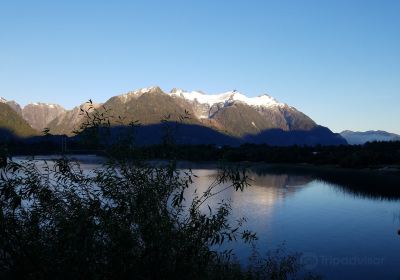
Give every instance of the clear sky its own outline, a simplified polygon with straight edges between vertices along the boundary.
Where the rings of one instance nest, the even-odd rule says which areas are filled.
[[[69,109],[91,98],[98,102],[103,102],[112,96],[138,88],[158,85],[168,92],[172,87],[215,93],[235,89],[250,96],[266,93],[301,110],[319,123],[337,132],[345,129],[358,130],[380,129],[400,133],[400,1],[381,1],[322,0],[314,1],[292,0],[261,1],[243,0],[121,1],[87,1],[79,0],[57,1],[8,1],[0,0],[0,96],[15,100],[23,105],[37,101],[58,103]]]

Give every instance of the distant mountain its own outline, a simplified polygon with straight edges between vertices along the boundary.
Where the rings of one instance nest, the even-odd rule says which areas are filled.
[[[49,123],[62,114],[66,111],[64,108],[59,105],[55,104],[39,103],[32,103],[25,106],[22,110],[22,115],[25,120],[31,125],[31,127],[39,131],[41,131],[49,125]]]
[[[66,135],[73,136],[75,131],[79,130],[80,126],[84,120],[85,116],[81,111],[89,111],[89,104],[85,103],[70,110],[65,110],[55,118],[46,125],[50,129],[50,133],[56,135]],[[93,107],[96,108],[100,107],[101,104],[93,104]]]
[[[286,131],[279,129],[271,129],[263,131],[256,135],[248,135],[244,138],[244,142],[257,144],[261,144],[266,143],[270,145],[277,146],[305,145],[315,146],[316,145],[343,145],[347,144],[346,140],[342,138],[339,134],[334,133],[329,129],[325,127],[321,126],[317,126],[309,130],[298,130]]]
[[[62,106],[56,104],[40,103],[31,103],[22,108],[17,102],[13,101],[8,101],[4,98],[0,98],[0,103],[6,104],[10,106],[16,113],[24,118],[32,128],[38,131],[41,131],[48,126],[48,124],[58,116],[62,114],[66,111]]]
[[[340,134],[349,144],[354,145],[365,144],[366,142],[381,141],[400,141],[400,135],[395,134],[384,131],[379,131],[381,130],[374,131],[356,132],[348,130],[346,130],[340,133]]]
[[[112,97],[103,104],[95,105],[101,113],[107,109],[112,116],[111,125],[116,127],[125,126],[134,121],[138,121],[143,126],[152,126],[147,130],[143,130],[144,134],[151,133],[157,136],[162,120],[172,122],[176,121],[181,123],[184,128],[179,136],[181,143],[211,143],[215,144],[234,143],[238,144],[247,142],[256,143],[266,143],[276,145],[283,145],[302,144],[307,145],[324,144],[329,145],[346,144],[345,140],[340,136],[318,125],[309,117],[295,108],[284,103],[279,102],[272,97],[266,94],[255,97],[248,97],[235,90],[213,95],[205,94],[199,91],[186,91],[179,89],[174,89],[168,94],[158,87],[140,89]],[[41,105],[31,106],[33,111],[29,114],[22,112],[32,126],[37,128],[50,127],[50,133],[57,135],[64,134],[71,136],[79,129],[85,117],[81,110],[86,111],[87,103],[67,111],[53,105]],[[39,119],[35,119],[35,109],[39,112]],[[147,141],[157,141],[161,139],[154,138]],[[222,141],[211,141],[213,137]],[[51,111],[49,106],[54,106],[54,111]],[[209,139],[203,142],[199,139]]]
[[[20,115],[22,115],[22,109],[21,107],[18,103],[13,100],[9,101],[1,97],[0,98],[0,103],[3,103],[8,105],[16,112]]]
[[[38,134],[38,132],[31,128],[29,124],[10,106],[6,103],[0,102],[0,139],[2,140],[10,138],[15,136],[22,137],[26,137],[33,136]]]

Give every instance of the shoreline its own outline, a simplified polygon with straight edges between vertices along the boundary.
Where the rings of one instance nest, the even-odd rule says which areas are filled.
[[[356,167],[350,168],[332,164],[316,164],[304,162],[305,163],[273,163],[258,161],[260,162],[244,161],[234,161],[212,160],[199,160],[177,159],[178,165],[186,164],[187,165],[206,165],[214,167],[218,167],[219,162],[230,165],[242,165],[251,168],[258,167],[276,169],[274,168],[290,169],[322,171],[332,171],[355,172],[365,172],[385,175],[384,174],[400,175],[400,165],[373,165],[365,167]],[[21,158],[40,160],[51,160],[61,158],[63,154],[40,154],[36,155],[15,155],[8,158],[16,158],[23,159]],[[92,153],[88,154],[80,153],[75,154],[65,154],[66,157],[74,160],[78,160],[85,157],[102,159],[106,159],[107,157],[103,155]],[[144,159],[144,161],[151,162],[168,162],[168,159],[152,158],[154,159]]]

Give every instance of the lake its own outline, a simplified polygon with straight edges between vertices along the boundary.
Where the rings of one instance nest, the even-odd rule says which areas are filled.
[[[245,227],[257,233],[258,238],[257,247],[260,253],[275,249],[283,243],[288,253],[295,252],[304,253],[301,259],[306,271],[322,275],[326,279],[400,279],[400,236],[397,232],[400,228],[400,186],[399,177],[375,172],[341,170],[305,167],[256,165],[249,169],[251,185],[242,192],[229,189],[208,201],[213,208],[222,199],[226,200],[231,199],[232,207],[232,221],[242,217],[248,218]],[[181,162],[178,167],[184,169],[191,168],[196,175],[195,186],[199,191],[206,189],[217,173],[217,166],[213,164],[204,164]],[[246,264],[252,249],[248,245],[237,242],[233,247],[239,261]],[[89,170],[100,166],[101,158],[82,156],[77,158],[84,169]]]

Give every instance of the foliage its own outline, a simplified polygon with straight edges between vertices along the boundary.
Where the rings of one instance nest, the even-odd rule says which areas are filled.
[[[8,148],[7,147],[5,144],[0,144],[0,168],[2,168],[6,167],[7,163]]]
[[[94,106],[92,100],[89,100],[86,104],[88,105],[86,110],[80,108],[81,113],[80,114],[85,116],[79,128],[76,131],[72,132],[80,137],[80,141],[83,146],[87,146],[91,148],[96,150],[101,148],[102,144],[107,143],[109,139],[110,135],[111,122],[115,118],[110,114],[110,110],[103,106],[100,110]]]
[[[255,238],[254,234],[240,229],[239,225],[231,226],[227,220],[230,210],[229,204],[225,202],[221,203],[218,208],[206,214],[200,211],[200,206],[210,197],[214,195],[217,184],[209,188],[204,195],[195,197],[187,208],[183,206],[184,194],[192,181],[193,173],[175,170],[173,165],[154,167],[146,165],[137,165],[127,161],[110,161],[101,169],[95,170],[93,174],[85,174],[80,168],[78,164],[63,158],[56,161],[53,167],[48,162],[41,167],[31,160],[22,164],[10,162],[1,174],[1,232],[0,236],[2,252],[0,262],[3,276],[30,276],[34,278],[52,277],[59,278],[72,278],[79,277],[92,279],[117,278],[132,275],[156,279],[163,277],[168,278],[175,276],[187,277],[194,273],[193,278],[201,272],[206,277],[216,263],[221,262],[223,255],[208,249],[209,245],[220,244],[227,240],[234,240],[239,237],[249,241]],[[232,181],[232,186],[238,189],[245,188],[244,176],[224,169],[217,182]]]
[[[42,134],[46,137],[48,137],[52,134],[50,134],[50,129],[46,127],[42,130]]]

